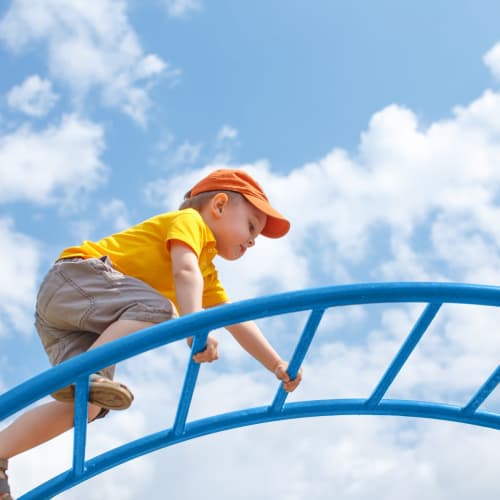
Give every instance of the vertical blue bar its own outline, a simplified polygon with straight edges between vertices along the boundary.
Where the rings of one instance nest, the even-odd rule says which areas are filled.
[[[292,380],[296,377],[318,327],[324,313],[324,309],[317,310],[312,310],[305,327],[293,354],[287,371]],[[280,385],[270,409],[271,412],[275,413],[281,411],[285,401],[287,394],[282,385]]]
[[[373,393],[367,401],[367,406],[376,406],[381,400],[414,349],[433,320],[441,306],[441,303],[429,303],[417,321],[400,350],[394,359],[379,383]]]
[[[73,472],[76,477],[84,473],[84,468],[87,432],[88,410],[89,380],[89,376],[86,375],[77,379],[75,386],[74,417],[74,424],[73,465]]]
[[[197,379],[200,367],[199,363],[194,362],[193,355],[204,350],[209,332],[206,333],[200,334],[194,337],[191,353],[191,357],[188,364],[176,416],[172,430],[174,435],[178,436],[182,434],[184,430],[187,417],[191,403],[195,386]]]

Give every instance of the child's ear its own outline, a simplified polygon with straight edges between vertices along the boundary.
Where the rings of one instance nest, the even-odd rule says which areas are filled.
[[[217,193],[211,200],[211,207],[212,213],[215,218],[220,218],[228,203],[229,199],[227,193]]]

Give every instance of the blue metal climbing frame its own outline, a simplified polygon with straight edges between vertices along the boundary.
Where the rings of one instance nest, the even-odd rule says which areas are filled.
[[[10,416],[61,387],[76,380],[75,424],[72,468],[23,495],[19,500],[45,500],[124,462],[162,448],[205,435],[239,427],[286,419],[333,415],[389,415],[447,420],[496,429],[500,429],[500,413],[481,410],[481,406],[500,382],[500,364],[464,406],[422,401],[386,399],[385,395],[443,304],[450,303],[500,307],[500,287],[464,284],[440,283],[376,283],[328,287],[280,294],[230,304],[187,316],[152,327],[79,356],[32,378],[0,396],[0,421]],[[316,400],[286,403],[287,394],[280,385],[272,402],[266,406],[235,411],[193,421],[187,420],[200,366],[189,359],[175,419],[171,427],[130,442],[90,459],[86,459],[87,400],[89,375],[102,368],[159,347],[191,336],[195,337],[192,348],[193,354],[203,349],[208,333],[212,330],[238,322],[295,312],[306,311],[310,313],[289,365],[289,376],[295,377],[307,353],[325,311],[335,307],[382,303],[424,303],[423,311],[380,380],[366,398]]]

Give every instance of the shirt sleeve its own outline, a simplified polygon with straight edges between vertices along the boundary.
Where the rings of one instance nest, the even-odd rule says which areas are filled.
[[[209,237],[205,224],[199,213],[189,210],[183,210],[173,219],[168,228],[166,236],[166,244],[173,240],[181,241],[192,249],[199,259],[206,245],[208,239],[212,240],[213,236]],[[211,261],[202,271],[203,275],[204,285],[202,303],[203,308],[213,307],[228,302],[229,300],[226,292],[218,277],[217,270]]]
[[[172,220],[168,228],[166,236],[166,244],[169,245],[169,242],[173,240],[178,240],[190,247],[197,256],[199,258],[205,243],[206,238],[204,228],[203,222],[200,215],[187,210],[185,211],[180,211],[178,215]]]
[[[227,294],[221,282],[219,281],[217,272],[213,266],[213,272],[212,272],[204,277],[203,308],[208,308],[223,304],[229,301]]]

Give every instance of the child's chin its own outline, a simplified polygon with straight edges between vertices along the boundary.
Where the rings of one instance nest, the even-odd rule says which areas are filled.
[[[225,260],[232,261],[237,260],[242,257],[242,255],[238,255],[230,254],[229,255],[225,254],[219,254],[219,256],[223,258]]]

